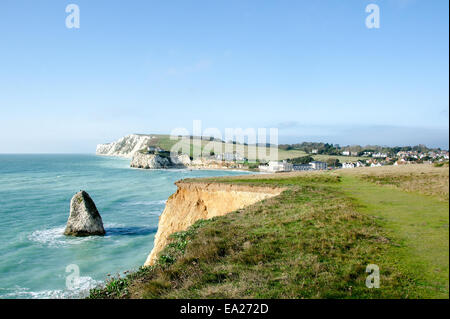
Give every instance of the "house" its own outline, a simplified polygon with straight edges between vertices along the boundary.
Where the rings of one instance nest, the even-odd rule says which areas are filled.
[[[327,168],[327,163],[319,161],[312,161],[314,162],[310,162],[309,165],[311,165],[313,170],[326,170]]]
[[[318,149],[313,149],[311,152],[311,154],[318,154]]]
[[[292,171],[293,169],[293,164],[289,163],[285,161],[281,162],[275,161],[269,161],[268,165],[261,165],[258,167],[260,171],[271,172],[285,172]]]
[[[308,171],[313,169],[311,165],[309,164],[297,164],[293,165],[293,170],[298,171]]]
[[[409,162],[403,158],[399,159],[401,160],[396,161],[393,165],[395,166],[408,164],[411,162]]]
[[[381,153],[380,152],[373,154],[372,157],[377,158],[386,158],[388,155],[385,153]]]
[[[350,162],[346,163],[342,163],[342,168],[350,168],[363,167],[365,166],[362,162],[358,161],[357,162],[351,163]]]
[[[343,151],[342,154],[344,156],[350,156],[350,151]]]
[[[358,161],[356,163],[356,167],[364,167],[365,166],[362,162]]]
[[[215,156],[216,160],[223,161],[231,162],[232,161],[245,161],[246,158],[241,155],[237,153],[223,153],[221,154],[216,154]]]

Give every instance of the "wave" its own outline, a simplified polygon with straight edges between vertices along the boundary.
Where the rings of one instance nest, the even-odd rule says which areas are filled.
[[[32,291],[28,288],[19,287],[3,289],[0,289],[0,298],[5,298],[38,299],[75,299],[84,298],[88,296],[90,290],[99,286],[104,282],[95,280],[88,276],[81,276],[73,279],[75,280],[72,283],[73,287],[71,289],[57,290],[52,290]]]
[[[151,201],[138,201],[134,202],[122,203],[122,206],[142,206],[159,205],[164,205],[166,204],[166,200],[155,200]]]
[[[54,248],[81,244],[88,241],[101,240],[105,238],[113,236],[134,235],[148,235],[157,231],[157,227],[151,227],[146,225],[142,226],[127,226],[123,224],[115,223],[103,224],[106,232],[105,236],[95,236],[79,237],[65,236],[64,234],[65,226],[42,230],[36,230],[28,236],[28,240]]]
[[[29,240],[37,243],[47,245],[51,247],[57,247],[69,245],[79,244],[88,240],[96,239],[93,237],[67,237],[63,234],[65,229],[65,225],[61,227],[58,227],[50,229],[41,230],[37,230],[30,234],[28,237]]]
[[[138,214],[141,216],[146,216],[150,215],[159,216],[161,215],[163,211],[161,210],[156,210],[158,211],[153,211],[139,212]]]

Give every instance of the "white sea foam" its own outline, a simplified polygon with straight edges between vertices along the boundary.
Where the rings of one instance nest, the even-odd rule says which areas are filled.
[[[158,201],[151,201],[155,204],[162,205],[164,205],[166,204],[166,200],[160,200]]]
[[[140,214],[144,216],[147,215],[151,215],[160,216],[162,213],[162,211],[158,210],[159,211],[153,211],[143,212]]]
[[[166,200],[155,200],[151,201],[140,201],[125,203],[121,204],[124,206],[141,206],[160,205],[164,205],[166,204]]]
[[[30,234],[28,237],[29,240],[35,242],[53,247],[64,246],[70,243],[63,234],[65,228],[64,226],[50,229],[41,230],[37,230]],[[70,242],[75,243],[75,240]]]
[[[27,238],[31,241],[52,247],[60,247],[70,245],[77,245],[89,241],[95,240],[99,240],[103,237],[96,236],[78,237],[68,237],[64,235],[65,226],[42,230],[37,230],[31,233]],[[124,227],[124,224],[114,223],[109,223],[104,225],[107,232],[109,227],[110,228]]]
[[[84,298],[88,296],[90,290],[99,286],[103,284],[103,282],[95,280],[89,276],[79,277],[73,280],[73,289],[56,290],[52,290],[32,291],[28,288],[18,287],[7,289],[0,289],[0,298],[16,298],[39,299],[65,299]]]

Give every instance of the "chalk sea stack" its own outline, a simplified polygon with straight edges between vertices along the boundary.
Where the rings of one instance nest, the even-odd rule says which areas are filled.
[[[86,236],[98,235],[100,236],[105,235],[102,219],[97,209],[95,204],[87,192],[83,191],[80,191],[72,197],[70,204],[70,213],[64,234],[64,235],[81,237]]]

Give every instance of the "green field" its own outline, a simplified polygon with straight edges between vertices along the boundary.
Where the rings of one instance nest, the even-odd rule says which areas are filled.
[[[260,147],[252,145],[247,145],[227,143],[219,141],[215,141],[201,140],[200,144],[202,152],[206,149],[206,154],[215,149],[220,150],[219,153],[230,152],[227,150],[235,151],[239,153],[243,153],[245,157],[249,157],[249,154],[259,154],[261,151],[264,156],[258,156],[258,159],[262,161],[275,160],[282,160],[309,155],[306,152],[298,150],[290,150],[278,149],[278,158],[270,158],[270,149],[265,147]],[[169,135],[158,135],[154,134],[148,136],[154,136],[149,146],[159,147],[166,150],[170,150],[179,140],[171,140]],[[340,162],[354,162],[363,159],[362,157],[342,156],[324,155],[312,155],[314,160],[325,161],[330,158],[336,158],[340,160]],[[188,150],[191,155],[192,149],[191,141],[188,139],[181,139],[181,144],[184,149]]]
[[[396,261],[398,268],[404,273],[415,279],[414,293],[410,297],[441,298],[449,298],[449,292],[449,209],[448,202],[443,202],[425,195],[414,193],[408,193],[401,190],[383,187],[362,181],[354,177],[344,177],[340,188],[350,197],[354,199],[361,205],[360,212],[377,218],[390,239],[399,245],[391,248],[387,253],[390,259]]]
[[[276,186],[287,188],[281,195],[218,218],[198,222],[187,231],[173,234],[172,241],[161,254],[156,266],[142,268],[125,277],[112,279],[105,288],[91,291],[91,298],[449,298],[449,212],[448,195],[448,167],[438,168],[422,165],[398,169],[370,168],[317,173],[294,173],[210,179],[210,182]],[[366,288],[366,266],[374,263],[380,268],[380,288]],[[447,195],[439,191],[416,189],[409,184],[414,183],[446,185]]]

